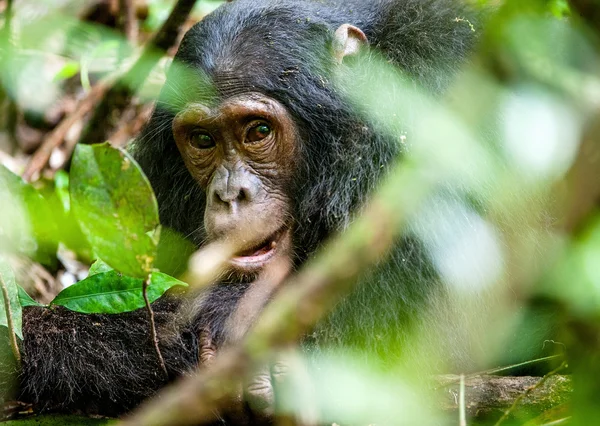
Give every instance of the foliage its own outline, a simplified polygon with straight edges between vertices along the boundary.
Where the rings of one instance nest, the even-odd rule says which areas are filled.
[[[173,286],[187,286],[187,284],[153,268],[160,236],[156,201],[148,182],[136,163],[128,154],[105,143],[93,146],[80,146],[75,154],[70,179],[64,172],[57,175],[54,194],[60,199],[61,214],[69,214],[72,207],[77,220],[96,256],[102,255],[90,268],[89,277],[59,293],[49,306],[60,305],[77,312],[113,314],[135,310],[145,306],[141,288],[145,278],[149,278],[148,297],[152,303]],[[58,229],[48,202],[42,193],[0,165],[0,175],[5,181],[3,197],[20,210],[8,210],[23,215],[23,229],[41,230],[29,236],[37,247],[42,243],[54,248],[54,253],[46,252],[47,259],[56,254],[56,248],[63,233]],[[31,298],[22,288],[18,287],[8,261],[0,258],[0,270],[11,296],[12,313],[17,335],[22,339],[21,322],[21,306],[42,306]],[[23,233],[20,228],[12,234],[17,242],[4,250],[12,249],[13,253],[30,254],[28,247],[16,239]],[[169,246],[181,247],[181,238],[171,231],[168,234]],[[6,314],[2,304],[0,308],[0,325],[6,326]],[[52,230],[52,237],[47,234],[48,229]],[[7,227],[5,233],[11,232],[11,227]]]
[[[84,313],[118,313],[131,311],[144,307],[145,303],[140,291],[144,280],[121,275],[113,270],[94,274],[76,284],[65,289],[55,297],[51,304],[63,306],[71,310]],[[154,302],[166,291],[176,285],[187,286],[187,284],[159,272],[151,272],[150,277],[150,285],[148,289],[148,297],[150,302]]]

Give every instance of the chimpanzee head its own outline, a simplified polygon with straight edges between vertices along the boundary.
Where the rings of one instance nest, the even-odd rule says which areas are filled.
[[[233,241],[240,249],[231,262],[232,269],[247,276],[258,272],[279,256],[292,257],[296,262],[305,259],[327,235],[346,226],[355,207],[360,204],[377,181],[383,167],[396,153],[395,144],[390,144],[354,113],[334,83],[336,73],[346,59],[367,45],[367,35],[357,26],[344,21],[346,17],[326,16],[313,3],[277,2],[249,6],[243,0],[223,6],[189,31],[183,40],[151,121],[138,142],[137,155],[157,194],[163,223],[188,235],[198,244],[222,238]]]

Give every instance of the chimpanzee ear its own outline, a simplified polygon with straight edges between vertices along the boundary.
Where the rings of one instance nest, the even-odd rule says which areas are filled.
[[[367,38],[363,31],[357,27],[349,24],[343,24],[335,31],[334,38],[334,56],[337,62],[341,64],[346,56],[357,54],[360,51],[361,47],[368,44]]]

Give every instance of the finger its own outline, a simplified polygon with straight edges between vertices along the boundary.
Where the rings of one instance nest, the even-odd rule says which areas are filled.
[[[274,411],[274,393],[270,369],[268,365],[263,365],[254,372],[246,383],[244,389],[246,402],[253,413],[262,418],[272,418]]]

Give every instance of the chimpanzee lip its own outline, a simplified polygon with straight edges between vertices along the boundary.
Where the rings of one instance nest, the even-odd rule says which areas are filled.
[[[282,227],[260,243],[249,249],[244,250],[232,258],[231,261],[234,265],[246,268],[249,267],[259,267],[264,266],[264,264],[274,256],[278,248],[278,244],[281,240],[287,228]]]

